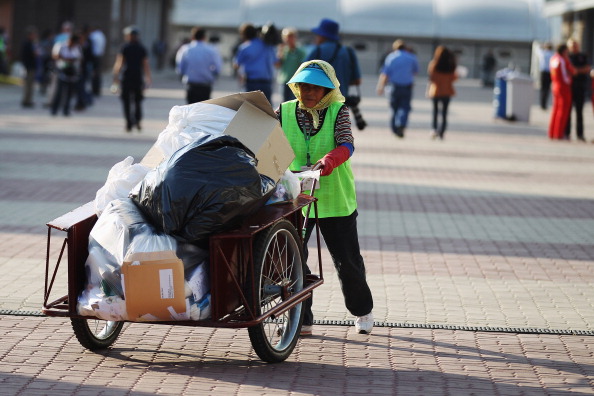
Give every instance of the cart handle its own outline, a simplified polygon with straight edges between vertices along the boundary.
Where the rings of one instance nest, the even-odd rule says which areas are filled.
[[[311,205],[312,204],[308,205],[302,229],[302,237],[305,238],[306,232],[306,228],[307,224],[310,214],[311,209]],[[312,187],[309,195],[313,197],[316,187],[317,179],[314,178],[312,182]],[[318,162],[313,166],[312,171],[316,171],[320,169],[322,164]]]

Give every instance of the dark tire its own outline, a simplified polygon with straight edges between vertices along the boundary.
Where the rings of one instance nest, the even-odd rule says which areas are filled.
[[[256,313],[259,315],[278,305],[281,301],[303,290],[304,280],[304,273],[303,251],[301,241],[294,226],[286,220],[281,220],[258,235],[254,243],[254,274],[255,288],[248,286],[247,291],[248,301],[252,301],[252,293],[255,291],[258,304]],[[290,356],[297,342],[300,332],[303,318],[302,303],[299,303],[278,316],[270,317],[257,325],[248,328],[249,336],[253,347],[258,356],[264,361],[271,363],[282,362]]]
[[[76,337],[82,346],[90,350],[94,350],[105,349],[111,346],[115,342],[121,331],[124,324],[124,322],[114,321],[108,321],[97,319],[91,319],[71,318],[71,324]]]

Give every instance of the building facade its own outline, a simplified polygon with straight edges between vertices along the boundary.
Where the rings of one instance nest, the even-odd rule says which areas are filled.
[[[581,49],[589,55],[590,59],[593,59],[594,53],[594,1],[590,0],[545,0],[544,13],[545,17],[549,18],[554,34],[553,42],[557,44],[565,42],[568,38],[573,38],[580,42]]]
[[[377,73],[381,60],[390,49],[393,41],[398,38],[403,39],[416,50],[421,65],[427,65],[436,46],[442,44],[452,48],[458,55],[460,63],[468,68],[470,77],[479,78],[481,71],[482,59],[489,50],[493,51],[497,59],[497,69],[512,65],[528,74],[531,64],[532,42],[550,39],[547,21],[542,14],[542,0],[365,0],[216,0],[174,0],[171,18],[171,38],[176,46],[189,35],[190,28],[196,24],[205,27],[215,36],[222,54],[229,62],[238,39],[237,29],[243,22],[251,22],[260,26],[271,22],[280,28],[291,26],[299,30],[301,44],[313,43],[313,35],[309,32],[324,16],[340,22],[342,42],[355,47],[364,73],[369,74]]]

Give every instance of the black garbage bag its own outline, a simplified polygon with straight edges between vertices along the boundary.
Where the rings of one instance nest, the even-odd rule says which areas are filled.
[[[262,206],[273,192],[276,183],[271,179],[257,172],[255,155],[237,139],[228,135],[217,136],[207,135],[180,149],[158,167],[148,173],[138,188],[130,194],[132,198],[154,226],[181,241],[195,243],[204,246],[211,234],[224,231],[236,226],[243,217],[253,213]]]

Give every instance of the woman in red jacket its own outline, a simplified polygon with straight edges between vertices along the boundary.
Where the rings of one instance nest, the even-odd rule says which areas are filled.
[[[446,131],[447,123],[448,108],[451,97],[455,95],[455,90],[453,84],[458,77],[456,70],[457,65],[454,53],[444,46],[439,45],[435,50],[433,59],[429,63],[428,68],[429,84],[427,92],[427,96],[432,99],[433,104],[432,131],[431,138],[436,138],[443,139]],[[437,121],[441,113],[441,124]]]
[[[550,61],[550,69],[552,85],[553,103],[548,133],[549,139],[564,139],[565,135],[565,130],[571,109],[572,101],[571,89],[572,77],[574,70],[568,56],[568,47],[564,44],[559,45],[555,54]]]

